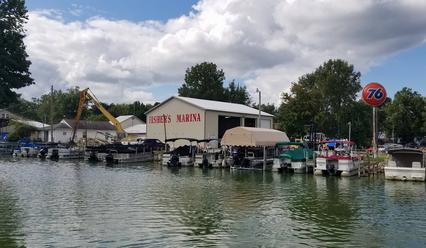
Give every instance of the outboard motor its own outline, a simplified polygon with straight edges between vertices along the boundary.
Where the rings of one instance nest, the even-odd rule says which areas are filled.
[[[209,162],[206,155],[204,154],[203,155],[202,165],[204,169],[205,168],[209,167]]]
[[[334,165],[335,164],[326,164],[326,168],[328,175],[335,175],[336,173],[336,169]]]
[[[90,162],[99,162],[99,160],[97,156],[97,152],[95,151],[90,151],[89,157],[88,160]]]
[[[110,152],[105,156],[105,160],[106,164],[111,165],[115,163],[114,157],[112,153]]]
[[[50,157],[51,160],[55,160],[55,161],[59,160],[59,150],[57,149],[52,149],[52,153]]]
[[[46,147],[45,147],[41,149],[39,153],[39,158],[44,159],[46,158],[48,152],[48,148]]]
[[[171,157],[169,162],[168,163],[169,166],[174,167],[178,167],[179,165],[179,156],[178,158],[177,154],[173,154]]]

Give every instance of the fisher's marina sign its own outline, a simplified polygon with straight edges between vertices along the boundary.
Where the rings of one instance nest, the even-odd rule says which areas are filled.
[[[201,122],[201,117],[200,113],[186,113],[184,114],[176,114],[173,119],[176,123],[184,123],[197,122]],[[156,124],[171,123],[173,117],[169,114],[165,114],[163,115],[149,116],[148,121],[151,124]]]
[[[367,84],[363,89],[362,93],[362,97],[365,102],[371,106],[376,107],[380,106],[381,105],[386,101],[387,95],[385,88],[379,83],[375,82],[374,82]]]

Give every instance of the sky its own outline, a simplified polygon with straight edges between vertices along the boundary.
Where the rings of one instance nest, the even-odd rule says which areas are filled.
[[[224,70],[227,81],[233,80],[246,86],[254,102],[257,98],[256,87],[262,91],[262,102],[279,103],[281,92],[288,92],[292,83],[305,73],[309,73],[329,59],[343,59],[354,65],[362,75],[361,80],[362,86],[372,81],[383,83],[391,98],[400,89],[407,86],[426,96],[426,1],[418,0],[262,0],[120,0],[27,0],[26,4],[29,11],[29,19],[26,25],[27,35],[24,41],[32,64],[30,70],[37,84],[18,90],[26,98],[38,97],[49,91],[50,85],[63,90],[71,87],[90,88],[102,102],[129,103],[135,101],[149,102],[162,101],[177,93],[177,89],[182,84],[186,68],[205,61],[212,62]]]

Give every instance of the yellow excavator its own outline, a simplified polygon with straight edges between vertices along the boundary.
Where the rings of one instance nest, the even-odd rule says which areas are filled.
[[[120,122],[104,108],[100,102],[89,88],[86,88],[80,92],[79,103],[76,116],[75,119],[75,123],[73,128],[73,132],[72,136],[71,141],[73,144],[80,120],[84,105],[86,101],[87,100],[91,101],[108,120],[115,126],[118,140],[120,140],[125,137],[126,134]]]

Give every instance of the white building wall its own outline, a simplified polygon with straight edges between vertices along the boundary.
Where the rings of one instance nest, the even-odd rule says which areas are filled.
[[[164,141],[165,135],[164,129],[166,128],[166,132],[167,138],[180,138],[182,137],[187,138],[204,139],[205,111],[201,109],[177,99],[171,99],[171,100],[158,107],[147,115],[147,138],[155,138]],[[162,121],[164,114],[166,117],[166,124]]]
[[[127,128],[140,124],[145,124],[145,122],[144,122],[137,117],[135,116],[133,117],[131,117],[126,120],[122,122],[121,123],[121,124],[123,128]]]
[[[116,132],[112,130],[99,130],[87,129],[89,130],[78,129],[76,132],[75,142],[83,138],[84,133],[87,131],[87,136],[89,139],[93,139],[98,138],[102,140],[106,140],[104,135],[98,132],[106,133],[115,137],[116,137]],[[54,142],[63,143],[67,143],[71,141],[72,135],[72,129],[64,128],[58,128],[53,131],[53,140]],[[49,129],[48,137],[49,143],[51,140],[51,132]]]

